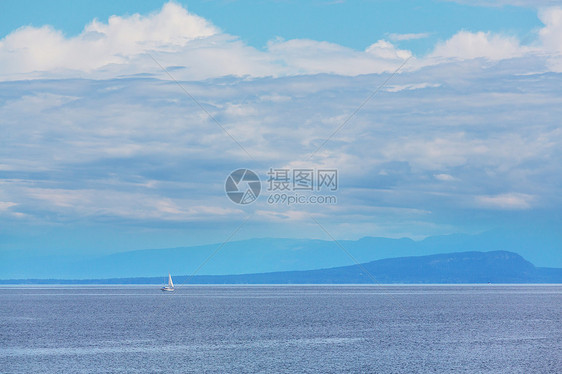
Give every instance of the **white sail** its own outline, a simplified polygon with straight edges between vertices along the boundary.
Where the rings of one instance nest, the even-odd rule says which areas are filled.
[[[169,272],[168,279],[168,283],[167,285],[162,287],[161,290],[164,291],[174,291],[174,287],[172,279],[170,274]]]

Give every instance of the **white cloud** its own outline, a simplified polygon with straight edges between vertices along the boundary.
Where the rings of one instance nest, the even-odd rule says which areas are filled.
[[[448,0],[448,1],[475,6],[499,7],[507,5],[536,8],[540,7],[551,6],[559,5],[559,0]]]
[[[137,192],[113,190],[103,190],[81,189],[76,190],[44,188],[26,188],[23,196],[32,200],[37,207],[47,210],[62,212],[66,214],[71,212],[82,217],[95,216],[101,217],[105,216],[136,220],[192,221],[243,213],[236,207],[232,206],[224,208],[222,199],[216,199],[207,203],[216,205],[202,205],[196,201],[190,200],[183,197],[174,199],[158,195],[158,193]]]
[[[553,8],[540,14],[546,25],[533,49],[520,45],[516,39],[488,33],[459,33],[438,47],[432,57],[412,59],[404,74],[398,75],[310,160],[306,157],[328,138],[389,75],[366,74],[392,71],[411,53],[382,40],[359,52],[333,43],[297,39],[273,41],[261,52],[172,4],[169,9],[146,17],[134,16],[91,25],[80,35],[71,39],[49,28],[21,29],[8,36],[21,38],[29,32],[72,57],[71,50],[90,47],[100,53],[90,59],[79,56],[64,61],[55,56],[40,57],[47,52],[28,34],[26,51],[6,49],[6,37],[0,46],[0,65],[10,68],[10,77],[35,69],[51,69],[46,76],[59,69],[76,69],[76,75],[64,73],[61,77],[83,76],[100,80],[72,79],[0,83],[5,99],[0,102],[1,134],[0,143],[3,201],[17,202],[18,210],[31,216],[66,217],[105,217],[173,222],[230,219],[241,212],[224,197],[223,183],[226,175],[236,167],[337,167],[341,172],[342,192],[336,216],[353,225],[360,215],[365,222],[378,214],[385,223],[388,215],[381,211],[411,209],[430,213],[435,206],[444,210],[458,203],[492,209],[531,209],[540,198],[560,207],[559,197],[562,134],[557,119],[562,117],[559,74],[530,74],[527,56],[541,50],[551,59],[560,46],[558,37],[559,15]],[[199,79],[229,75],[244,76],[181,83],[255,157],[253,161],[157,67],[145,52],[149,51],[179,79]],[[299,209],[278,210],[256,205],[260,222],[270,220],[285,222],[310,218]],[[114,78],[143,72],[157,74],[159,79]],[[158,33],[149,30],[170,17],[179,20]],[[416,215],[410,222],[426,227],[429,223]],[[32,49],[40,58],[38,62],[26,59]],[[393,225],[403,227],[402,217],[397,213]],[[148,42],[129,34],[138,30]],[[499,59],[520,56],[525,58],[508,62]],[[497,191],[519,191],[514,193],[497,195]],[[360,213],[377,206],[378,211]]]
[[[126,64],[139,55],[147,51],[162,51],[171,52],[176,51],[195,39],[208,37],[218,33],[218,29],[202,18],[189,13],[178,4],[171,2],[164,5],[160,11],[145,17],[137,14],[127,17],[111,16],[106,24],[95,20],[85,27],[82,33],[75,37],[68,38],[59,31],[47,25],[39,28],[29,26],[23,27],[13,32],[0,41],[0,70],[4,76],[41,71],[55,71],[74,70],[88,72],[113,64]]]
[[[366,52],[374,56],[381,58],[395,60],[405,60],[413,55],[409,50],[402,50],[396,49],[391,43],[381,40],[369,46],[366,50]]]
[[[542,9],[539,13],[539,17],[546,26],[539,31],[539,35],[542,46],[545,51],[549,55],[548,60],[549,68],[553,71],[562,72],[562,8],[558,7],[552,7],[554,8]]]
[[[391,43],[381,40],[368,47],[363,53],[337,44],[303,39],[294,39],[289,41],[277,40],[268,43],[268,51],[276,61],[282,61],[284,65],[288,67],[287,73],[307,74],[328,73],[344,75],[356,75],[372,73],[390,72],[395,70],[403,60],[411,56],[411,51],[396,49]]]
[[[19,204],[11,202],[6,202],[0,201],[0,211],[3,211],[8,209]]]
[[[496,61],[530,56],[545,61],[550,71],[562,72],[562,8],[558,6],[542,8],[538,11],[538,18],[543,22],[544,26],[538,30],[538,38],[528,45],[522,45],[517,37],[481,31],[476,32],[460,31],[447,40],[437,44],[432,52],[426,58],[418,60],[418,66],[433,65],[449,61],[476,59],[480,58],[490,61]],[[551,2],[545,2],[545,6]]]
[[[69,37],[49,26],[37,27],[26,26],[14,31],[0,41],[0,80],[7,80],[40,77],[77,77],[108,78],[145,73],[169,79],[150,56],[154,56],[159,63],[166,67],[174,67],[173,74],[179,79],[197,80],[228,75],[261,77],[266,76],[327,73],[353,75],[393,71],[403,59],[412,55],[409,51],[396,49],[390,42],[378,41],[363,51],[357,51],[332,43],[301,39],[270,41],[266,51],[260,51],[245,44],[237,38],[223,33],[208,21],[189,12],[176,3],[169,2],[159,11],[146,16],[135,14],[127,17],[113,16],[106,23],[96,20],[87,25],[79,36]]]
[[[539,31],[540,38],[544,47],[555,51],[562,52],[562,8],[557,7],[555,8],[550,8],[539,11],[539,18],[544,24],[546,26]]]
[[[284,211],[274,210],[256,210],[256,215],[260,217],[268,220],[273,222],[292,221],[304,221],[310,223],[310,218],[314,214],[301,210],[297,210],[289,209]]]
[[[385,90],[389,92],[398,92],[404,90],[414,90],[428,88],[435,88],[440,86],[440,84],[438,83],[431,83],[425,82],[423,83],[416,83],[404,85],[394,85],[390,84],[385,87]]]
[[[437,180],[444,181],[448,181],[446,182],[453,181],[459,180],[458,179],[448,174],[442,173],[440,174],[434,174],[434,176]]]
[[[400,87],[418,88],[382,91],[370,102],[312,158],[307,158],[334,130],[338,128],[384,78],[374,75],[356,77],[310,76],[253,79],[225,78],[213,81],[184,83],[187,88],[254,157],[253,161],[173,83],[155,79],[65,80],[0,83],[0,89],[12,97],[0,103],[3,133],[9,136],[0,138],[0,158],[2,162],[2,201],[18,202],[18,211],[31,215],[52,214],[56,217],[106,217],[173,222],[226,218],[235,209],[225,197],[223,187],[225,176],[235,168],[243,166],[265,172],[269,167],[336,168],[340,169],[342,197],[337,199],[342,216],[352,217],[362,207],[407,208],[432,211],[427,194],[443,196],[454,192],[455,198],[435,203],[439,205],[474,202],[474,196],[483,196],[481,207],[491,206],[497,190],[515,190],[526,195],[555,197],[559,194],[555,186],[560,170],[562,133],[555,119],[562,116],[562,99],[559,92],[560,76],[507,76],[493,64],[484,70],[477,64],[466,62],[455,64],[465,75],[461,90],[456,89],[457,70],[429,67],[397,77]],[[278,214],[262,215],[262,219],[305,218],[282,210]],[[439,83],[434,87],[423,85],[424,80]],[[490,77],[486,86],[481,85],[481,76]],[[463,183],[438,183],[454,181],[453,177]],[[273,209],[257,206],[262,212]]]
[[[525,54],[526,48],[522,47],[516,38],[498,35],[487,32],[478,32],[474,33],[466,31],[460,31],[448,40],[437,45],[429,58],[464,59],[468,59],[483,58],[491,60],[498,60],[519,57]]]
[[[350,76],[394,71],[403,61],[412,55],[411,51],[398,48],[387,40],[376,41],[362,52],[333,43],[305,39],[271,40],[265,50],[259,50],[248,45],[235,36],[225,34],[207,20],[189,12],[178,4],[169,2],[159,11],[148,15],[112,16],[106,22],[94,20],[77,36],[69,37],[49,26],[37,27],[26,26],[12,32],[0,41],[0,80],[43,78],[66,78],[73,77],[103,79],[143,74],[170,79],[153,60],[151,55],[162,65],[170,68],[177,79],[196,80],[232,75],[257,77],[328,73]],[[555,71],[562,69],[561,54],[561,8],[548,8],[540,11],[539,16],[546,26],[539,31],[539,39],[531,46],[522,45],[517,38],[488,32],[459,31],[448,40],[438,43],[429,55],[411,60],[404,71],[412,71],[422,67],[452,61],[483,58],[494,62],[533,54],[549,61],[549,67]],[[427,37],[429,33],[389,34],[390,40],[401,41]]]
[[[478,32],[460,31],[447,40],[436,45],[432,53],[427,58],[424,64],[433,64],[448,60],[463,60],[481,58],[492,61],[496,61],[520,57],[528,55],[533,55],[547,60],[552,71],[562,71],[562,35],[562,7],[551,7],[540,9],[538,15],[544,26],[538,32],[539,39],[530,45],[522,45],[516,37],[480,31]]]
[[[487,196],[477,196],[476,201],[479,205],[488,208],[500,209],[513,210],[523,210],[532,208],[532,203],[535,199],[535,197],[531,195],[519,193],[506,193],[504,194],[495,195]]]
[[[402,41],[417,40],[427,38],[433,33],[426,32],[424,33],[407,33],[403,34],[397,33],[392,33],[388,35],[389,39],[393,41]]]

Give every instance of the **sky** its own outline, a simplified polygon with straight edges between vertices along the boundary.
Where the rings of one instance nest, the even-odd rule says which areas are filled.
[[[271,1],[120,1],[3,1],[0,7],[0,251],[25,250],[37,253],[107,253],[133,249],[174,247],[260,237],[357,239],[366,236],[422,238],[457,233],[478,233],[496,229],[535,232],[558,241],[562,207],[562,8],[553,1]],[[270,204],[267,200],[267,170],[333,169],[338,171],[337,204]],[[250,205],[234,204],[225,194],[225,182],[230,172],[244,167],[253,170],[262,178],[262,195]]]

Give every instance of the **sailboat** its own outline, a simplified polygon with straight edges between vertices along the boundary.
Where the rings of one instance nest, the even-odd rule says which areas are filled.
[[[172,279],[170,274],[169,273],[168,280],[168,284],[160,289],[163,291],[167,291],[170,292],[174,291],[174,287]]]

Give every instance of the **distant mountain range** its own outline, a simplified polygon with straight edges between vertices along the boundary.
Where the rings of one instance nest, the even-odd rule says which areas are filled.
[[[47,278],[70,279],[160,277],[170,272],[174,274],[191,274],[221,246],[217,244],[178,248],[137,250],[100,256],[78,254],[72,255],[40,255],[41,250],[25,251],[12,251],[0,250],[0,279]],[[562,267],[562,238],[546,238],[539,232],[505,232],[497,230],[477,235],[466,235],[462,234],[430,237],[420,241],[374,237],[366,237],[359,240],[342,240],[338,242],[361,263],[390,258],[421,256],[444,253],[475,251],[487,252],[501,250],[517,253],[538,266]],[[333,241],[302,239],[261,238],[226,243],[200,270],[197,275],[223,275],[313,270],[355,265],[349,256]]]
[[[392,258],[369,262],[364,264],[304,271],[292,271],[231,275],[174,276],[176,285],[189,284],[348,284],[407,283],[411,284],[436,283],[458,284],[463,283],[562,283],[562,269],[536,267],[517,254],[505,251],[493,251],[491,252],[466,252],[413,257]],[[131,284],[163,284],[167,279],[163,277],[138,277],[130,278],[80,280],[40,280],[36,279],[20,280],[0,280],[0,284]]]

